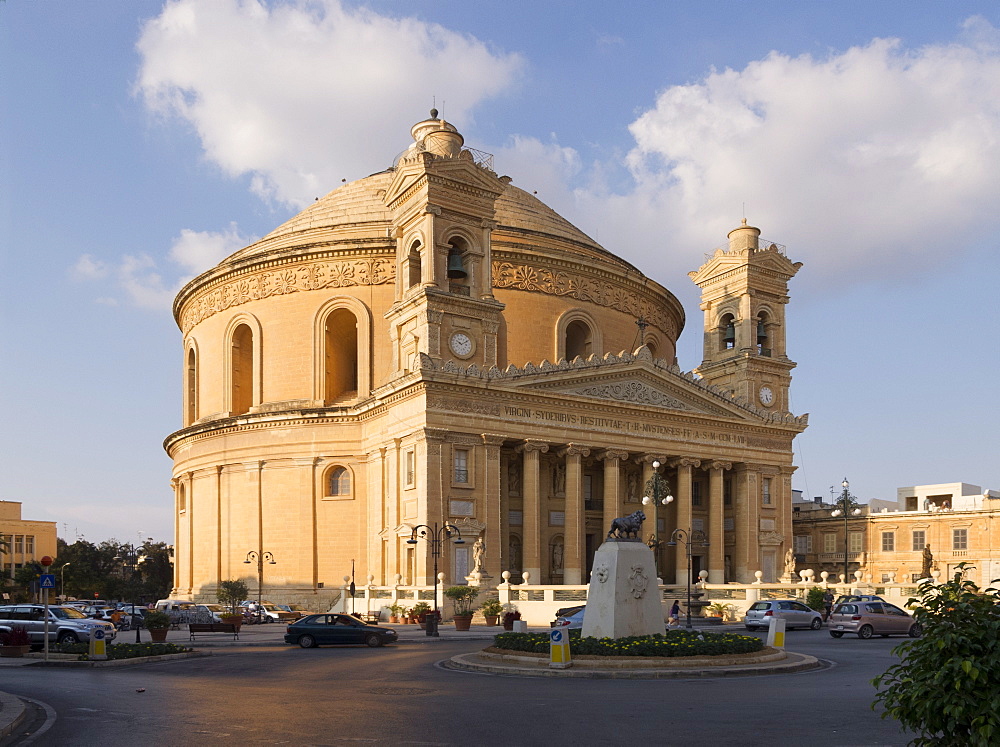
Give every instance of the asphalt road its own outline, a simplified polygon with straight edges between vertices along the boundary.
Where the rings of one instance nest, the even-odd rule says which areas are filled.
[[[870,709],[874,691],[869,681],[895,661],[890,651],[902,639],[834,640],[824,631],[790,631],[787,648],[831,661],[831,668],[810,673],[725,679],[652,681],[518,678],[454,672],[434,666],[441,659],[482,648],[486,641],[404,642],[388,648],[328,647],[305,650],[288,646],[217,649],[211,657],[124,668],[72,670],[23,666],[0,670],[0,690],[44,702],[56,716],[50,727],[30,744],[100,745],[139,744],[339,745],[353,742],[401,745],[554,745],[680,744],[743,745],[758,743],[789,745],[904,745],[909,741],[895,722],[884,720]]]

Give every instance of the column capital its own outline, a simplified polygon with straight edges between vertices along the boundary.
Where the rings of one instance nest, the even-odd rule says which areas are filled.
[[[791,476],[798,468],[795,466],[783,466],[779,467],[779,472],[783,475]]]
[[[669,466],[674,467],[682,467],[697,468],[701,465],[701,461],[702,460],[690,457],[678,457],[670,460]]]
[[[572,456],[577,456],[586,457],[590,455],[591,451],[590,447],[585,446],[573,443],[569,443],[564,447],[556,451],[556,454],[561,457]]]
[[[643,454],[636,457],[634,461],[638,464],[650,464],[654,461],[658,461],[661,465],[668,465],[669,461],[667,456],[663,454]]]
[[[732,462],[728,462],[719,460],[713,460],[706,463],[705,468],[712,470],[727,470],[732,468]]]
[[[483,433],[481,436],[483,441],[486,446],[493,446],[495,447],[502,446],[504,442],[508,440],[508,437],[500,434]]]
[[[426,441],[437,441],[444,442],[450,433],[451,432],[445,429],[429,428],[424,428],[423,431],[424,437]]]
[[[517,446],[515,450],[519,453],[539,452],[544,453],[548,452],[549,448],[549,444],[543,441],[532,439],[526,439],[523,443]]]
[[[606,461],[609,460],[623,460],[628,458],[629,452],[625,450],[609,448],[611,449],[604,449],[599,458]]]

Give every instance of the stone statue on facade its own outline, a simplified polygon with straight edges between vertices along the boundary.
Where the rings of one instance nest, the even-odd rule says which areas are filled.
[[[796,563],[794,551],[789,547],[785,555],[785,574],[788,576],[792,576],[795,571]]]
[[[923,549],[922,560],[921,578],[925,579],[927,578],[931,578],[931,574],[933,563],[933,557],[930,544],[926,544]]]
[[[479,536],[473,546],[473,560],[474,562],[473,573],[482,572],[485,560],[485,553],[486,551],[485,544],[481,536]]]
[[[613,520],[606,539],[637,539],[641,533],[642,528],[642,524],[646,517],[643,511],[639,510],[625,517],[618,517]]]

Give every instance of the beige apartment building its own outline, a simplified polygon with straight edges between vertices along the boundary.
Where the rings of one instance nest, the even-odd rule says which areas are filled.
[[[860,570],[864,579],[875,583],[910,583],[922,578],[928,549],[932,573],[937,570],[940,580],[950,578],[959,564],[964,562],[976,567],[969,577],[978,584],[986,587],[995,579],[1000,579],[1000,492],[965,483],[949,483],[898,488],[896,501],[876,500],[861,508],[861,515],[847,518],[830,516],[834,506],[820,502],[796,502],[793,509],[796,563],[796,570],[812,569],[817,575],[826,570],[834,580],[843,574],[845,542],[849,576]]]
[[[460,528],[465,545],[443,544],[440,565],[446,583],[462,583],[475,570],[496,584],[504,570],[538,583],[583,584],[613,518],[638,511],[656,468],[673,502],[647,511],[644,535],[657,542],[658,568],[667,584],[707,569],[711,581],[753,581],[755,570],[776,581],[792,539],[792,441],[808,421],[787,411],[792,362],[784,349],[788,282],[801,267],[744,220],[690,277],[702,290],[704,357],[693,373],[680,369],[674,351],[686,314],[672,292],[610,252],[493,168],[492,156],[465,147],[462,135],[435,113],[411,129],[413,142],[391,167],[333,191],[269,234],[188,283],[175,298],[174,314],[183,336],[183,426],[164,441],[174,466],[176,546],[174,595],[211,597],[220,579],[245,578],[255,590],[258,571],[250,553],[271,553],[263,567],[268,598],[322,597],[354,569],[357,582],[423,584],[433,581],[431,545],[407,543],[416,527],[447,522]],[[690,567],[684,549],[665,544],[675,529],[705,531],[709,544],[693,546]]]
[[[2,564],[2,573],[12,579],[16,570],[47,555],[54,558],[57,553],[57,535],[56,522],[27,520],[22,519],[22,503],[14,501],[0,501],[0,537],[8,546],[0,549],[0,564]]]

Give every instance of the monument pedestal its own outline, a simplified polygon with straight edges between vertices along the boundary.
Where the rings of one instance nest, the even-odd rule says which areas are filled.
[[[607,540],[595,553],[582,632],[583,637],[599,637],[617,638],[665,633],[664,615],[656,576],[654,556],[650,549],[641,540]]]

